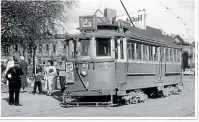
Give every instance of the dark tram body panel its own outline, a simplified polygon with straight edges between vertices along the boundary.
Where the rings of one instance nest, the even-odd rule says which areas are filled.
[[[77,70],[76,72],[75,70],[75,83],[71,85],[68,86],[68,90],[73,92],[72,96],[91,96],[106,95],[110,95],[110,92],[108,91],[114,91],[115,87],[115,65],[114,61],[105,62],[99,61],[94,61],[90,62],[85,63],[85,62],[80,63],[80,62],[78,63],[79,67],[79,71],[84,70],[86,70],[88,74],[88,75],[84,77],[78,76]],[[84,87],[82,83],[81,82],[80,77],[82,78],[83,82],[85,85],[86,89]],[[83,66],[83,64],[87,64],[87,67]],[[87,88],[88,90],[87,92],[86,90]],[[78,69],[74,69],[76,70]]]

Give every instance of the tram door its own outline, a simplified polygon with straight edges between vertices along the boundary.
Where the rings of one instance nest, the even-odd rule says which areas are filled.
[[[160,77],[159,79],[162,83],[164,81],[165,73],[166,66],[165,53],[164,47],[160,47],[160,64],[159,62],[160,66],[160,76],[159,74]]]
[[[158,66],[158,73],[157,82],[159,83],[163,83],[165,75],[165,71],[166,65],[165,61],[165,57],[164,53],[165,55],[164,51],[165,52],[163,47],[159,47],[159,58],[158,63],[159,61]]]
[[[161,47],[156,48],[158,47],[154,48],[155,51],[153,52],[156,54],[158,54],[158,56],[153,58],[156,58],[154,59],[158,61],[158,64],[156,64],[156,69],[155,70],[156,74],[155,79],[155,83],[161,83],[162,84],[164,80],[165,74],[165,66],[166,68],[165,63],[165,62],[164,58],[165,60],[164,49],[165,48]]]

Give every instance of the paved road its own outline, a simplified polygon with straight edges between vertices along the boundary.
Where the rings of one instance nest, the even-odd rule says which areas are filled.
[[[178,95],[172,95],[168,97],[164,98],[153,99],[149,99],[144,103],[137,104],[127,105],[116,107],[79,107],[63,108],[59,106],[61,99],[61,93],[56,90],[53,96],[38,95],[34,95],[27,93],[33,89],[31,88],[25,88],[26,92],[21,93],[20,95],[21,103],[24,105],[21,107],[13,106],[9,106],[7,102],[8,98],[8,93],[5,93],[7,90],[6,86],[2,86],[2,98],[1,96],[2,112],[1,110],[2,117],[182,117],[180,116],[187,117],[195,117],[195,80],[193,76],[184,76],[183,80],[184,82],[184,88],[183,92]]]

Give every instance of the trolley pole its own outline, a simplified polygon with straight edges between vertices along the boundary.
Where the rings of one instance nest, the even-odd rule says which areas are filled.
[[[133,25],[134,28],[136,26],[134,25],[132,20],[131,19],[131,18],[126,9],[122,1],[123,0],[120,0],[121,3],[127,14],[130,20],[132,25]]]

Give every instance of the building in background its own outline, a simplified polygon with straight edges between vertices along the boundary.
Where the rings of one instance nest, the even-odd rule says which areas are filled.
[[[52,37],[50,37],[46,39],[42,39],[38,41],[36,52],[36,64],[45,62],[49,60],[61,61],[62,56],[63,57],[67,57],[67,45],[65,39],[70,35],[66,34],[57,34]],[[7,59],[11,56],[16,53],[19,55],[23,55],[24,48],[17,44],[15,44],[11,46],[7,46],[5,50],[1,51],[1,59]],[[25,59],[28,63],[29,64],[33,63],[33,48],[34,47],[31,46],[27,47],[27,50],[25,50]]]
[[[145,31],[146,27],[146,18],[145,9],[141,10],[140,10],[136,12],[130,13],[129,14],[130,17],[132,21],[136,28],[144,29]],[[121,20],[126,21],[129,23],[131,23],[129,17],[126,15],[122,16],[117,17],[117,20]],[[132,24],[131,25],[132,27]]]
[[[185,70],[187,68],[195,68],[195,42],[192,42],[191,44],[187,42],[184,41],[179,35],[175,35],[174,38],[176,42],[177,43],[182,46],[182,56],[183,60],[182,65],[183,70]]]

